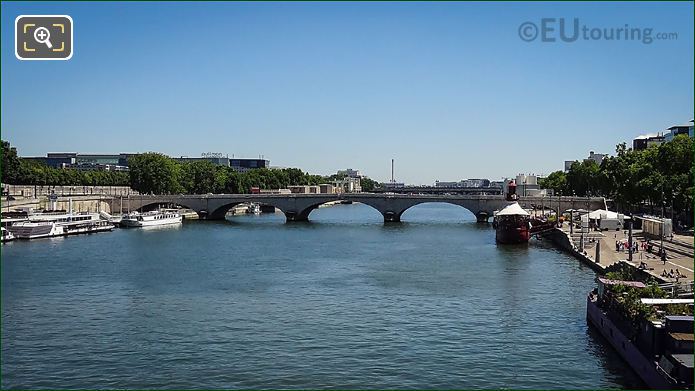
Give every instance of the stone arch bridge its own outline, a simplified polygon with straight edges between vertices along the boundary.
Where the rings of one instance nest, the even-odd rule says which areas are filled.
[[[224,219],[226,212],[237,204],[252,202],[276,207],[284,213],[288,222],[295,221],[307,221],[310,213],[324,203],[343,200],[362,203],[371,206],[382,214],[385,222],[399,222],[403,213],[408,209],[418,204],[434,202],[442,202],[461,206],[474,214],[479,222],[487,222],[494,212],[509,204],[502,195],[428,195],[352,193],[350,194],[219,194],[197,195],[136,195],[125,197],[114,197],[109,202],[112,211],[122,210],[127,211],[139,210],[154,205],[176,204],[194,210],[202,219],[219,220]],[[533,207],[564,211],[570,209],[606,209],[605,199],[601,197],[557,197],[523,197],[518,201],[525,209]]]

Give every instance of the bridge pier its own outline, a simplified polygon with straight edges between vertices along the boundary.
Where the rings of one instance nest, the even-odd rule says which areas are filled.
[[[384,218],[384,222],[386,223],[393,222],[400,222],[401,220],[401,215],[402,214],[389,211],[385,212],[381,212]]]
[[[476,219],[477,223],[488,223],[489,221],[489,215],[487,212],[481,211],[483,212],[478,212],[476,215]]]
[[[288,211],[290,212],[283,212],[286,218],[286,222],[307,222],[308,220],[308,213],[299,213],[292,211]]]

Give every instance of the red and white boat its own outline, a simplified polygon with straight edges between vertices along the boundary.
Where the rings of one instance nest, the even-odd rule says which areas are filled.
[[[496,229],[496,241],[503,244],[515,244],[528,242],[530,237],[530,225],[529,213],[520,206],[517,201],[494,213],[493,227]]]

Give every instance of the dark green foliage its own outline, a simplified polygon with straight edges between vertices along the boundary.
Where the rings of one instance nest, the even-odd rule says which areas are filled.
[[[381,186],[380,183],[369,178],[365,177],[364,176],[361,180],[361,187],[363,192],[369,192],[373,191]]]
[[[20,166],[21,162],[17,155],[16,150],[10,146],[9,142],[5,141],[2,141],[2,169],[1,178],[3,183],[13,183],[16,181]]]
[[[186,163],[179,163],[172,159],[160,154],[145,154],[139,155],[129,162],[132,188],[141,192],[163,194],[169,193],[202,194],[212,193],[241,194],[249,193],[252,187],[257,187],[261,189],[279,189],[294,185],[316,185],[327,182],[329,178],[308,174],[297,168],[275,169],[260,168],[241,173],[236,171],[229,167],[220,166],[206,161],[201,161]]]
[[[182,188],[179,183],[180,171],[180,165],[170,158],[160,153],[150,152],[130,157],[128,161],[130,177],[130,184],[133,189],[145,194],[171,194],[178,193]]]
[[[660,206],[664,202],[668,205],[674,204],[674,210],[692,212],[693,196],[693,140],[686,135],[678,135],[670,142],[637,151],[630,149],[623,143],[616,146],[616,155],[605,158],[600,166],[593,161],[574,162],[568,172],[556,171],[541,180],[540,185],[566,195],[587,196],[602,196],[615,200],[621,210],[629,210],[634,206],[644,204]]]
[[[242,173],[236,171],[229,167],[219,166],[207,161],[199,161],[187,163],[179,163],[163,154],[151,152],[133,156],[129,159],[129,172],[97,171],[82,171],[71,169],[55,169],[33,161],[20,159],[7,141],[3,141],[2,181],[11,184],[86,186],[130,186],[141,193],[150,194],[200,194],[215,193],[240,194],[249,193],[252,187],[263,189],[277,189],[295,185],[316,185],[328,182],[338,176],[326,177],[308,174],[297,168],[273,169],[261,168]],[[368,178],[362,178],[363,191],[372,191],[378,184]]]

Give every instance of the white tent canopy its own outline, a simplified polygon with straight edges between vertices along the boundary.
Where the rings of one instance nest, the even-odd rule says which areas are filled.
[[[599,209],[589,213],[589,218],[597,220],[602,219],[619,219],[618,213],[602,209]]]
[[[498,216],[509,215],[522,215],[527,216],[530,214],[525,210],[516,202],[507,206],[495,214]]]

